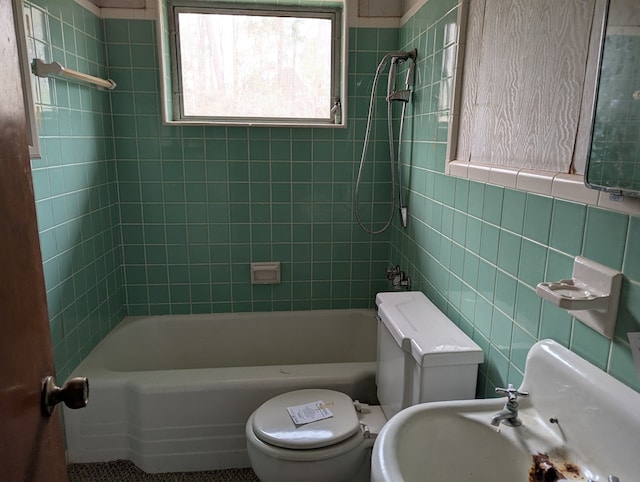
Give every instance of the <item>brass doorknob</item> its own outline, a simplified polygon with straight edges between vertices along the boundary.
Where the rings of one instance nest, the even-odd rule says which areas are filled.
[[[70,379],[61,387],[56,386],[56,382],[54,376],[47,376],[43,381],[41,408],[44,416],[51,416],[56,405],[61,402],[64,402],[66,406],[72,409],[84,408],[88,404],[89,392],[89,382],[87,377],[77,377]]]

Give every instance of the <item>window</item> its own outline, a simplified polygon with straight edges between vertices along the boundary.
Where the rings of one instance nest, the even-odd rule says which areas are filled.
[[[341,69],[341,18],[339,9],[302,8],[270,6],[254,6],[246,4],[215,4],[191,6],[177,3],[172,6],[170,25],[172,44],[172,93],[174,120],[207,123],[293,125],[342,124],[341,84],[339,80]]]

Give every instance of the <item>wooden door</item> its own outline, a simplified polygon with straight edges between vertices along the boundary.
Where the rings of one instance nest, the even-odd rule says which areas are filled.
[[[0,0],[0,150],[0,267],[2,274],[0,285],[0,479],[13,482],[48,481],[67,481],[60,413],[60,408],[56,409],[52,417],[42,417],[40,403],[43,377],[54,374],[53,354],[48,320],[42,264],[37,226],[29,156],[24,105],[12,5],[11,0]]]

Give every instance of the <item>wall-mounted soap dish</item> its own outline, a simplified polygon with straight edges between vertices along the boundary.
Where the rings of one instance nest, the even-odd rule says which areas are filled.
[[[280,267],[281,268],[280,262],[253,262],[250,264],[251,276],[251,284],[279,284],[281,281]]]
[[[602,309],[607,307],[609,303],[609,295],[593,291],[593,289],[574,279],[566,279],[549,283],[548,282],[538,283],[536,291],[538,295],[563,309],[572,310]]]
[[[573,316],[602,334],[608,338],[612,338],[614,332],[619,300],[622,277],[622,273],[582,257],[578,256],[574,261],[572,279],[564,279],[557,282],[544,282],[537,284],[536,293],[544,299],[570,312]]]

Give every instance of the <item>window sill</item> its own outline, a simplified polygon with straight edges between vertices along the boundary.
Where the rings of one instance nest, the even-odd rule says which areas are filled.
[[[280,127],[285,128],[342,128],[346,127],[346,123],[310,123],[292,122],[288,123],[284,122],[248,122],[212,121],[204,120],[200,121],[190,120],[174,120],[163,121],[163,124],[177,126],[211,126],[234,127],[269,127],[276,128]]]
[[[523,191],[544,195],[633,215],[640,215],[640,198],[624,197],[622,201],[612,201],[608,193],[587,188],[584,184],[582,175],[576,175],[526,169],[522,169],[459,161],[451,161],[446,164],[445,174],[453,176],[502,186]]]

